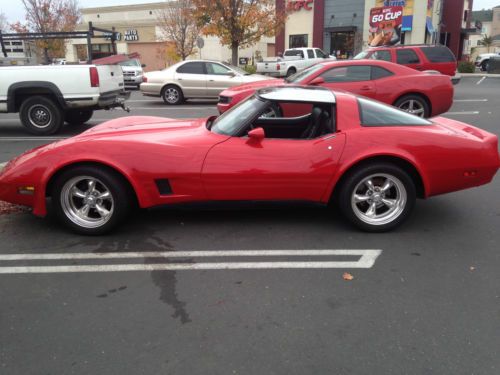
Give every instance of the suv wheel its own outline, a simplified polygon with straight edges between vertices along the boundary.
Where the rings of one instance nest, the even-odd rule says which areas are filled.
[[[489,60],[486,60],[481,63],[481,70],[487,72],[489,69]]]

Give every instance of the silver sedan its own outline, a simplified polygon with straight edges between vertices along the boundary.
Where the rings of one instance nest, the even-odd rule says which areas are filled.
[[[165,103],[173,105],[182,103],[185,99],[196,98],[218,98],[220,92],[230,87],[246,83],[263,80],[267,80],[270,78],[262,75],[251,74],[239,68],[229,64],[215,61],[199,60],[190,60],[178,63],[161,71],[156,71],[145,73],[144,78],[144,82],[140,85],[140,89],[143,95],[151,96],[162,97]]]

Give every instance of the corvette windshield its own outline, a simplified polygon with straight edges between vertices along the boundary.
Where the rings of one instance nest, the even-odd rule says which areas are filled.
[[[254,96],[251,96],[217,118],[212,124],[211,131],[219,134],[231,136],[237,136],[240,131],[259,113],[266,107],[267,103],[258,99]]]
[[[285,79],[286,84],[287,83],[298,83],[304,79],[314,74],[324,66],[321,64],[316,64],[300,72],[296,73]]]

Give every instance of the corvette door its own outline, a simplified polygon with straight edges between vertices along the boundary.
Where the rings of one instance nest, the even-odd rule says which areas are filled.
[[[337,133],[310,140],[265,138],[260,142],[256,142],[246,137],[233,137],[211,149],[206,157],[202,172],[202,178],[208,197],[213,200],[298,200],[319,201],[325,191],[327,185],[337,169],[337,164],[345,143],[345,134]]]
[[[320,76],[326,81],[321,86],[333,89],[340,89],[367,97],[376,99],[376,86],[371,79],[371,67],[368,65],[354,65],[350,66],[336,67],[324,72]]]

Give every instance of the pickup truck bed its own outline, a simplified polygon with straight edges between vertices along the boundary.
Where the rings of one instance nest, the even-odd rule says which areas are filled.
[[[64,122],[71,124],[80,124],[90,120],[94,110],[107,109],[119,106],[124,107],[124,102],[131,94],[124,91],[124,83],[121,67],[117,65],[50,65],[46,66],[16,66],[0,67],[0,113],[19,113],[22,124],[33,134],[42,135],[53,134],[60,130]]]

